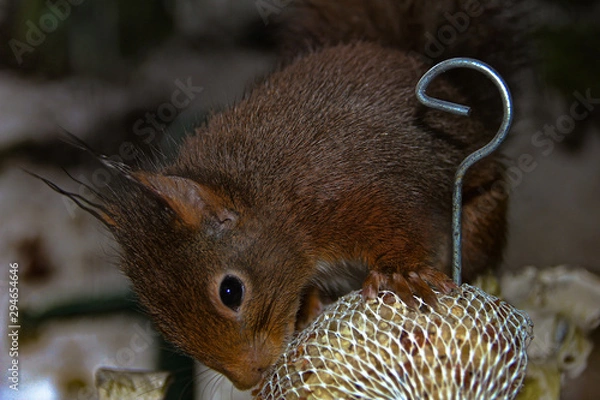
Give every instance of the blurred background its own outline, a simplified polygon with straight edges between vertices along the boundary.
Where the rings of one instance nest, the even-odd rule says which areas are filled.
[[[153,329],[115,264],[117,251],[108,233],[93,218],[22,170],[37,172],[62,187],[84,195],[91,194],[67,177],[63,168],[80,181],[102,187],[111,177],[86,155],[64,143],[64,132],[71,132],[105,155],[134,164],[139,157],[169,157],[176,142],[204,121],[208,113],[236,101],[252,83],[274,68],[277,58],[271,28],[282,11],[293,1],[231,0],[27,0],[0,0],[0,321],[2,371],[10,364],[10,264],[18,262],[19,393],[10,389],[4,376],[0,385],[0,399],[95,399],[94,372],[99,366],[172,371],[175,377],[168,399],[198,399],[206,395],[211,383],[200,383],[206,375],[200,367],[165,343]],[[600,275],[600,1],[541,0],[535,17],[540,21],[534,33],[541,59],[523,80],[523,94],[517,98],[516,122],[504,150],[510,168],[511,197],[509,243],[504,270],[518,272],[530,264],[539,268],[568,264]],[[600,384],[600,335],[597,329],[591,334],[596,346],[588,360],[588,367],[577,376],[565,379],[562,392],[563,399],[596,399]],[[234,396],[226,390],[223,398]]]

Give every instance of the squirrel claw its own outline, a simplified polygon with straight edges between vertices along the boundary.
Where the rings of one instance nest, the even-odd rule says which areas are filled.
[[[437,289],[444,294],[448,294],[452,292],[459,287],[447,275],[440,271],[434,268],[426,267],[419,271],[418,274],[421,279]]]
[[[456,285],[442,272],[430,267],[424,267],[417,271],[413,270],[406,272],[396,272],[388,274],[377,271],[370,271],[363,285],[362,295],[364,299],[375,299],[380,290],[390,290],[397,294],[408,307],[414,309],[418,308],[418,303],[414,296],[420,297],[425,303],[435,308],[438,304],[437,296],[433,291],[432,286],[441,292],[446,294],[457,288]]]

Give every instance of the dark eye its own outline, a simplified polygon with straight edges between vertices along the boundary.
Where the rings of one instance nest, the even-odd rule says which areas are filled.
[[[245,287],[243,283],[238,277],[232,276],[226,276],[221,283],[219,291],[220,298],[223,304],[234,311],[238,310],[243,300]]]

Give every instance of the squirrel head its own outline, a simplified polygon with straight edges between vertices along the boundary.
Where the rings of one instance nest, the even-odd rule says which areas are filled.
[[[127,177],[127,184],[115,189],[105,201],[98,215],[115,237],[121,248],[122,269],[131,280],[135,291],[164,336],[185,352],[215,370],[224,374],[240,389],[248,389],[260,382],[266,369],[277,360],[294,331],[303,284],[309,277],[303,278],[302,257],[292,247],[284,230],[264,226],[264,219],[245,205],[236,203],[227,195],[188,178],[136,171]]]

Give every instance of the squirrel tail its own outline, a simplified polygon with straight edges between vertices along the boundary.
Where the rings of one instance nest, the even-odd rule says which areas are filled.
[[[533,2],[528,0],[311,0],[299,0],[291,3],[283,19],[283,54],[294,55],[322,47],[360,40],[380,43],[384,45],[399,48],[412,53],[428,63],[432,63],[455,56],[463,56],[477,58],[489,63],[502,65],[510,62],[511,68],[529,61],[531,52],[526,40],[532,28]]]
[[[298,0],[292,2],[280,20],[281,43],[284,60],[290,60],[306,52],[315,51],[322,47],[358,41],[378,42],[382,45],[403,50],[421,60],[426,66],[432,66],[439,61],[453,57],[472,57],[487,63],[497,70],[508,82],[514,92],[519,86],[520,72],[533,61],[532,42],[529,38],[533,28],[534,0]],[[496,90],[488,79],[472,71],[451,71],[448,77],[459,85],[468,87],[465,93],[476,104],[484,103],[484,108],[495,111],[488,115],[484,111],[482,116],[493,124],[498,124],[500,105]]]

